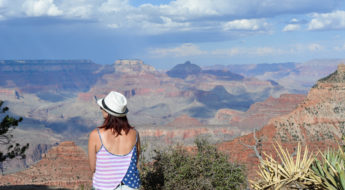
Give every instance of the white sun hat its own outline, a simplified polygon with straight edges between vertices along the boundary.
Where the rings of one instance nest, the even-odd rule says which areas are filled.
[[[127,104],[127,100],[125,96],[119,92],[111,91],[105,98],[97,100],[97,104],[109,114],[118,117],[124,117],[128,113]]]

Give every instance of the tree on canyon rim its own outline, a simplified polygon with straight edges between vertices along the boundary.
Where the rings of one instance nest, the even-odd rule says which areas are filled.
[[[8,149],[3,152],[0,151],[0,169],[3,175],[3,163],[5,160],[9,160],[11,159],[21,157],[19,158],[25,159],[26,156],[25,153],[29,146],[28,142],[26,145],[22,146],[18,143],[13,142],[13,135],[11,134],[12,130],[14,130],[23,119],[21,117],[17,119],[8,115],[3,116],[1,115],[2,120],[0,124],[0,145],[1,147],[5,146],[9,146],[6,148]],[[2,107],[4,102],[0,100],[0,114],[4,114],[10,109],[7,107]]]

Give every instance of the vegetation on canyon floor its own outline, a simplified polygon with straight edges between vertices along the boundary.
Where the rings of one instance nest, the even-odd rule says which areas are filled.
[[[243,189],[247,186],[246,181],[245,168],[241,165],[228,162],[228,156],[218,151],[216,147],[212,145],[205,139],[195,139],[196,150],[188,151],[181,146],[176,146],[160,151],[156,150],[152,162],[148,162],[144,157],[140,166],[141,172],[142,188],[145,189],[157,190],[174,189],[188,189],[192,190],[209,189]]]
[[[248,185],[246,179],[246,171],[243,165],[232,163],[228,161],[228,156],[218,151],[216,147],[203,139],[195,140],[196,148],[188,151],[181,146],[172,146],[165,150],[156,150],[152,162],[142,157],[140,167],[141,171],[142,189],[162,190],[169,189],[237,189],[246,189]],[[308,151],[307,145],[303,150],[299,143],[297,149],[291,154],[278,143],[275,147],[277,153],[276,157],[264,153],[264,159],[261,160],[258,171],[259,178],[250,182],[251,188],[258,190],[299,189],[320,189],[345,190],[345,161],[344,144],[344,139],[338,150],[329,150],[315,154]]]

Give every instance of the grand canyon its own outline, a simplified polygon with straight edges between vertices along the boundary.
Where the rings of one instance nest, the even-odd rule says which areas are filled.
[[[292,151],[299,141],[308,146],[314,151],[337,145],[337,141],[345,134],[344,121],[345,60],[314,60],[303,63],[282,63],[238,65],[234,64],[226,66],[220,65],[201,67],[188,61],[177,65],[168,71],[160,71],[140,60],[118,60],[108,65],[100,65],[88,60],[0,60],[0,97],[10,109],[10,114],[16,117],[23,117],[23,121],[13,133],[15,141],[30,144],[26,159],[14,159],[3,163],[4,175],[0,177],[0,185],[44,185],[68,188],[78,188],[91,185],[91,177],[87,163],[86,149],[88,133],[103,121],[96,100],[113,90],[121,92],[128,98],[129,120],[139,131],[148,156],[154,150],[173,144],[179,143],[185,146],[193,146],[193,142],[196,137],[206,138],[229,156],[230,160],[245,164],[250,178],[254,178],[259,160],[251,146],[256,145],[260,152],[274,153],[273,145],[276,140]]]

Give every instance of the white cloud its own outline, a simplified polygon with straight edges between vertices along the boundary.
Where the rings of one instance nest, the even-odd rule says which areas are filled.
[[[208,52],[203,51],[197,46],[193,44],[187,43],[185,43],[178,47],[172,48],[165,48],[153,49],[149,50],[149,52],[152,56],[159,57],[171,56],[176,57],[182,57],[195,56],[205,54]]]
[[[293,54],[303,53],[310,52],[320,52],[324,50],[325,49],[324,46],[318,43],[312,43],[308,44],[295,44],[290,48],[289,52]]]
[[[58,9],[58,7],[54,4],[53,0],[26,0],[22,5],[23,8],[26,15],[29,16],[57,16],[62,15],[63,11]]]
[[[308,29],[311,30],[316,30],[335,29],[345,29],[345,11],[341,10],[339,10],[329,13],[320,14],[316,13],[312,15],[313,18],[308,25]]]
[[[281,0],[279,1],[267,0],[202,0],[176,0],[167,5],[161,6],[164,11],[170,15],[174,16],[178,15],[185,19],[192,18],[210,16],[230,16],[232,19],[237,18],[241,19],[256,18],[269,17],[287,13],[289,14],[293,13],[294,14],[309,13],[318,11],[322,12],[331,10],[336,7],[337,3],[341,3],[343,0],[332,0],[328,1],[320,0]]]
[[[183,31],[187,31],[191,30],[190,23],[186,22],[176,22],[171,19],[171,18],[161,16],[163,17],[160,17],[161,22],[157,23],[158,22],[152,22],[146,21],[142,22],[141,26],[140,26],[144,33],[145,30],[146,32],[147,33],[154,34],[158,34],[166,32],[175,31],[173,32]]]
[[[300,21],[298,19],[294,18],[290,20],[290,23],[298,23]]]
[[[300,25],[298,24],[289,24],[285,26],[282,31],[284,32],[295,31],[300,29]]]
[[[218,49],[211,52],[212,55],[220,55],[231,56],[235,56],[240,54],[243,53],[240,48],[234,47],[236,48],[224,49]]]
[[[115,29],[120,27],[116,24],[108,24],[107,26],[110,28],[115,28]]]
[[[57,5],[59,8],[63,10],[64,14],[65,17],[70,18],[83,18],[88,19],[86,18],[96,17],[96,10],[95,12],[96,7],[99,7],[100,5],[99,3],[95,3],[95,1],[87,0],[72,0],[68,1],[62,1],[58,4]]]
[[[321,11],[328,11],[333,9],[339,0],[283,0],[279,1],[265,0],[182,0],[169,1],[167,4],[155,5],[147,3],[138,6],[132,6],[129,0],[29,0],[0,0],[0,4],[3,8],[2,17],[7,18],[33,16],[60,16],[67,19],[74,18],[91,19],[97,21],[106,26],[116,29],[131,29],[131,31],[137,31],[143,34],[154,34],[167,32],[192,31],[215,31],[221,29],[226,30],[240,30],[257,31],[266,30],[268,26],[267,22],[263,18],[268,19],[281,14],[300,14]],[[224,24],[224,20],[230,21]]]
[[[253,31],[264,30],[268,27],[268,23],[263,19],[242,19],[240,20],[236,20],[228,22],[223,25],[223,29],[227,31],[228,30],[248,30]]]
[[[102,4],[99,10],[106,13],[110,13],[123,12],[125,10],[131,9],[135,9],[135,8],[130,6],[128,0],[108,0]]]
[[[236,56],[257,56],[278,55],[286,53],[287,52],[283,50],[275,47],[253,47],[249,48],[243,47],[232,47],[234,48],[226,49],[218,49],[211,52],[212,55],[221,56],[219,55],[227,56],[231,56],[229,57]]]

